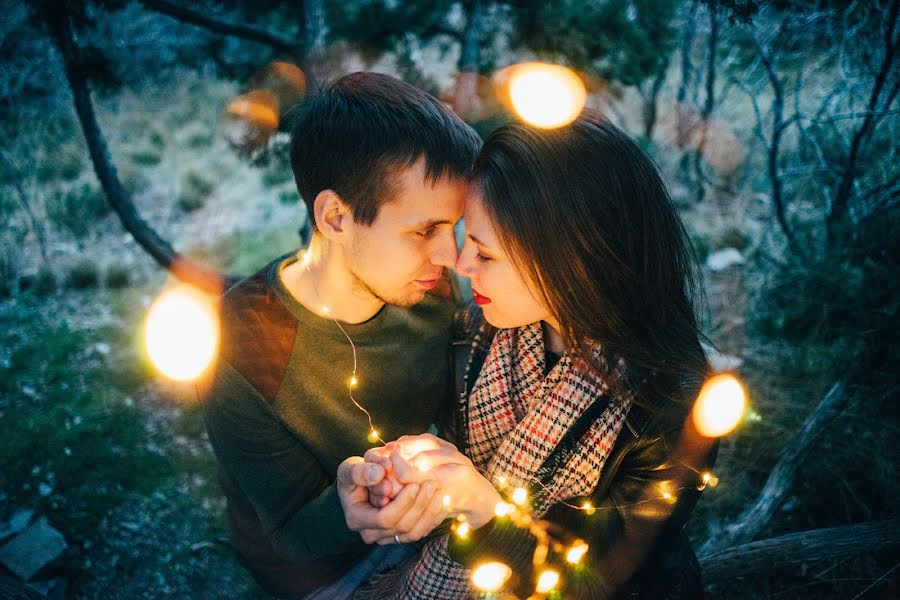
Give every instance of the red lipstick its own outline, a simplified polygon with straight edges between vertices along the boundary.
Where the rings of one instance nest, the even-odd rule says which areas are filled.
[[[474,300],[477,305],[481,306],[485,305],[491,302],[491,299],[478,293],[478,292],[473,289]]]

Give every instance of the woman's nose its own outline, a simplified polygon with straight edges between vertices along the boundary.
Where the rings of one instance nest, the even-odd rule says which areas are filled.
[[[458,274],[468,277],[471,277],[474,270],[473,265],[472,254],[470,246],[470,242],[466,241],[464,244],[456,262],[455,269]]]

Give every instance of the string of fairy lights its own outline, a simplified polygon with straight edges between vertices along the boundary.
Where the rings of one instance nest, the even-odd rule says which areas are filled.
[[[150,309],[145,326],[145,341],[149,357],[160,371],[175,380],[188,381],[198,378],[213,360],[219,336],[216,304],[187,285],[163,293]],[[576,74],[561,66],[538,63],[526,63],[508,67],[497,74],[496,83],[501,96],[523,120],[537,127],[550,129],[565,125],[576,118],[585,105],[586,95],[584,84]],[[529,508],[529,495],[525,487],[511,487],[505,477],[499,475],[491,478],[495,488],[505,499],[495,505],[495,516],[529,532],[537,542],[532,558],[532,566],[535,573],[534,593],[528,600],[558,597],[564,575],[553,565],[564,564],[574,569],[583,562],[591,547],[583,538],[563,539],[556,529],[552,532],[549,521],[533,517]],[[742,387],[733,375],[720,374],[707,381],[694,404],[691,416],[694,428],[703,437],[712,439],[725,435],[736,427],[746,408],[746,397]],[[353,367],[347,381],[349,401],[366,416],[369,444],[385,444],[370,412],[355,397],[354,392],[360,385],[356,345],[346,329],[325,304],[320,305],[319,314],[334,321],[351,346]],[[512,575],[511,567],[499,561],[490,561],[477,566],[471,570],[471,581],[485,599],[496,598]],[[680,492],[689,489],[702,490],[719,482],[711,472],[702,472],[682,462],[699,476],[697,486],[668,489],[668,481],[660,482],[658,492],[631,505],[662,501],[675,504]],[[563,500],[561,504],[590,516],[600,510],[625,508],[622,506],[596,507],[588,500],[575,503]],[[451,528],[452,534],[462,539],[468,538],[472,530],[464,515],[458,514]],[[442,504],[449,508],[454,500],[450,495],[444,495]],[[310,255],[306,253],[301,259],[308,273]],[[322,303],[315,277],[311,277],[316,296]],[[543,487],[543,482],[533,478],[533,483]]]
[[[563,578],[558,569],[548,566],[550,554],[561,557],[564,563],[574,567],[580,564],[591,548],[587,542],[579,538],[566,542],[550,532],[550,522],[533,517],[528,507],[529,499],[528,492],[523,486],[511,489],[505,477],[497,474],[493,479],[494,487],[510,499],[496,503],[495,517],[508,519],[514,526],[528,530],[537,542],[532,558],[532,567],[537,574],[534,593],[528,600],[540,600],[558,588]],[[743,389],[732,375],[720,375],[707,382],[695,403],[694,416],[701,424],[697,429],[704,432],[715,430],[718,436],[728,432],[737,424],[744,407]],[[323,317],[333,320],[350,344],[353,360],[353,369],[348,380],[348,396],[353,405],[366,415],[369,430],[367,438],[370,443],[386,445],[375,425],[371,414],[354,396],[354,389],[359,385],[357,352],[353,340],[327,305],[322,304],[319,311]],[[488,598],[494,597],[512,575],[511,567],[499,561],[490,561],[473,568],[471,575],[472,584]],[[669,490],[663,480],[659,495],[624,506],[608,507],[595,507],[588,499],[577,505],[564,500],[558,503],[591,516],[603,508],[620,509],[640,504],[662,500],[673,504],[677,501],[677,493],[690,487]],[[742,394],[738,402],[741,408],[736,415],[734,410],[726,411],[731,414],[724,419],[718,414],[708,414],[713,407],[720,408],[723,400],[727,408],[733,408],[734,402],[729,400],[729,393],[737,390]],[[464,514],[458,514],[451,528],[453,534],[462,539],[467,539],[472,530]],[[687,464],[681,464],[698,474],[700,482],[694,489],[700,490],[717,485],[719,479],[709,472],[701,472]],[[445,508],[452,505],[452,496],[444,495],[442,501]],[[309,254],[305,254],[301,260],[309,273]],[[317,299],[322,300],[315,283],[313,283]],[[546,488],[538,479],[532,478],[532,482]]]

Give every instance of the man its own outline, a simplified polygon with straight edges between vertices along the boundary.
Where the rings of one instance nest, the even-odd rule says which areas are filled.
[[[456,246],[452,228],[462,213],[468,174],[481,142],[475,132],[428,94],[386,75],[357,73],[345,76],[300,108],[292,130],[291,167],[315,229],[308,250],[274,262],[228,291],[222,299],[222,354],[205,394],[204,415],[228,504],[228,519],[235,548],[264,589],[279,596],[300,597],[337,581],[369,551],[359,534],[348,529],[334,483],[338,466],[348,456],[361,455],[376,442],[425,431],[436,419],[450,388],[448,357],[453,302],[426,293],[443,283],[443,269],[455,266]],[[436,490],[425,486],[408,490],[379,515],[378,524],[389,523],[391,515],[430,501]],[[356,470],[358,480],[366,484],[364,471]]]

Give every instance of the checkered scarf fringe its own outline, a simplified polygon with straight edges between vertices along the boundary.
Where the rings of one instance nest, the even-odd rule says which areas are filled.
[[[546,377],[543,334],[539,323],[517,329],[499,330],[469,399],[468,457],[491,482],[502,475],[509,486],[526,488],[529,492],[532,515],[540,519],[554,503],[591,493],[598,483],[603,466],[625,421],[631,399],[610,388],[601,376],[580,359],[565,354]],[[426,541],[422,552],[393,570],[375,577],[353,597],[357,600],[372,598],[396,598],[402,600],[462,600],[473,596],[468,570],[449,557],[447,534]],[[605,402],[605,406],[579,439],[570,441],[566,435],[595,402]],[[599,353],[595,352],[596,364],[605,365]],[[608,379],[614,378],[614,371],[607,368]]]

